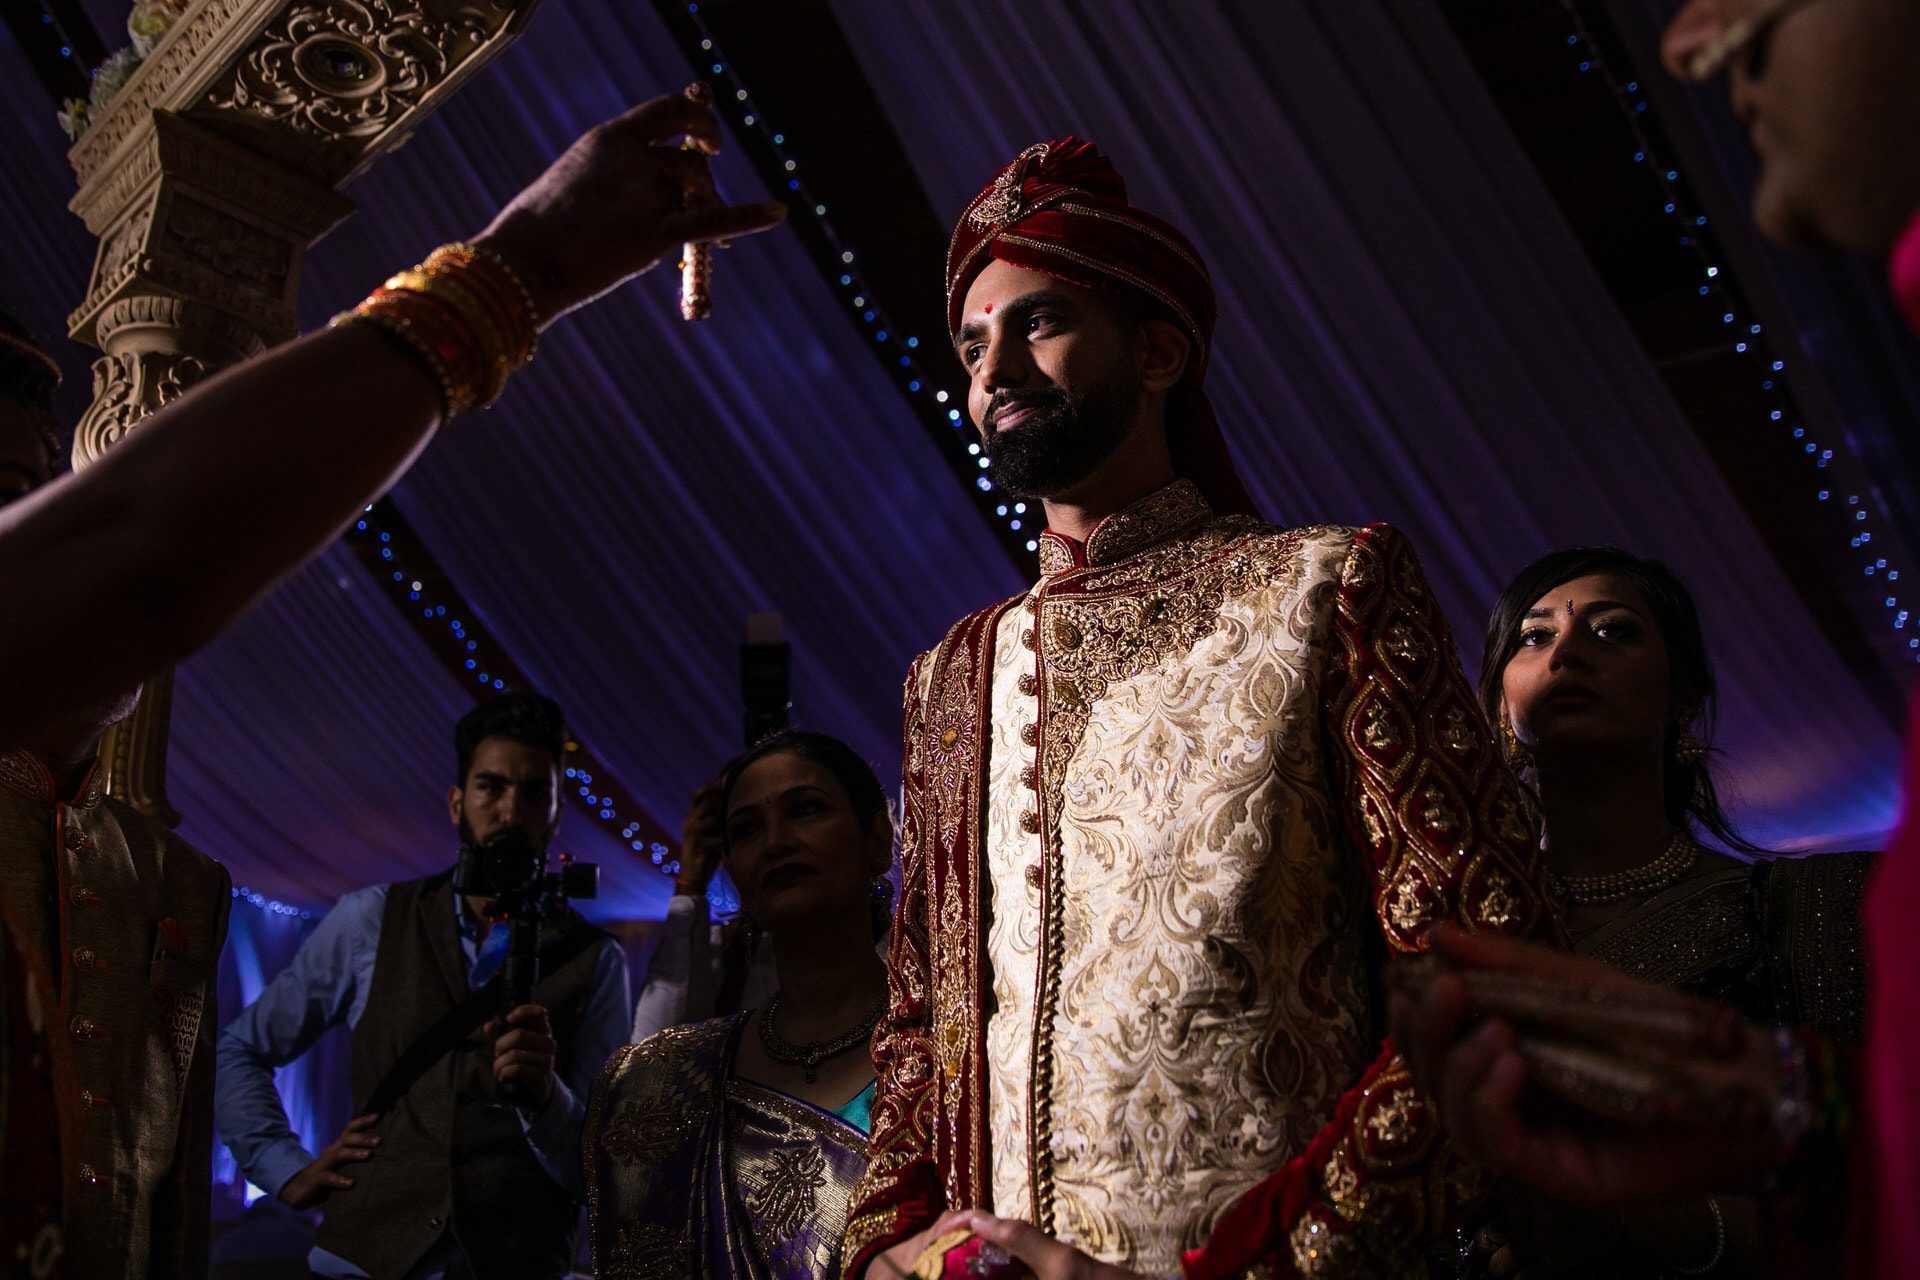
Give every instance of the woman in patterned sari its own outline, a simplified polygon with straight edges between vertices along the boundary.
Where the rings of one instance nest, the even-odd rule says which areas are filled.
[[[872,770],[843,742],[818,734],[783,730],[729,764],[721,781],[727,866],[752,925],[774,941],[780,986],[765,1004],[738,1014],[668,1029],[615,1054],[602,1071],[590,1103],[584,1143],[593,1261],[602,1280],[668,1276],[721,1280],[820,1280],[837,1276],[848,1195],[863,1169],[874,1074],[868,1042],[885,1000],[885,971],[874,945],[888,923],[893,832],[883,792]]]
[[[1554,551],[1526,568],[1502,594],[1489,622],[1479,685],[1482,703],[1507,740],[1510,760],[1539,797],[1547,867],[1560,892],[1574,949],[1645,980],[1735,1005],[1752,1022],[1816,1027],[1846,1043],[1860,1039],[1866,1007],[1858,909],[1872,854],[1776,857],[1741,838],[1722,812],[1708,765],[1715,686],[1693,599],[1672,571],[1614,547]],[[1544,1210],[1507,1216],[1516,1236],[1531,1224],[1535,1239],[1495,1260],[1490,1275],[1508,1275],[1524,1256],[1526,1275],[1742,1275],[1756,1271],[1757,1210],[1753,1202],[1718,1196],[1590,1222]],[[1703,844],[1709,836],[1737,858]]]

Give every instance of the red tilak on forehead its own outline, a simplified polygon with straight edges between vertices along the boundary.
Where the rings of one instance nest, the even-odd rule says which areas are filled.
[[[985,305],[984,312],[989,315],[992,313],[994,304],[990,302]]]

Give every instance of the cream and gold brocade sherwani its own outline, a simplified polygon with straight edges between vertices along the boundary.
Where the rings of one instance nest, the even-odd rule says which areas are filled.
[[[1415,1270],[1419,1249],[1481,1188],[1446,1148],[1398,1058],[1379,1050],[1377,957],[1419,949],[1432,922],[1556,937],[1527,813],[1468,689],[1443,621],[1404,539],[1386,527],[1282,530],[1245,517],[1214,517],[1194,486],[1182,480],[1099,524],[1084,548],[1046,534],[1039,582],[1023,596],[964,620],[915,665],[907,686],[903,896],[890,957],[891,1005],[875,1041],[880,1080],[868,1175],[855,1195],[846,1250],[852,1272],[950,1207],[982,1207],[1031,1222],[1096,1257],[1155,1274],[1289,1273],[1379,1275]]]
[[[18,751],[0,755],[0,887],[58,985],[59,1021],[67,1032],[79,1088],[75,1148],[67,1154],[66,1252],[59,1274],[94,1280],[203,1277],[207,1270],[216,966],[230,907],[230,881],[224,869],[160,825],[101,792],[97,766],[73,797],[57,796],[52,774],[36,756]]]

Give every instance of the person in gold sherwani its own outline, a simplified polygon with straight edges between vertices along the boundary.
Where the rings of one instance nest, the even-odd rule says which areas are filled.
[[[1434,922],[1559,941],[1529,815],[1459,666],[1447,628],[1407,540],[1388,526],[1282,529],[1252,517],[1201,389],[1216,310],[1210,278],[1183,234],[1129,204],[1121,178],[1091,145],[1072,139],[1029,147],[970,203],[954,232],[947,269],[950,326],[971,381],[968,406],[1000,484],[1046,502],[1039,581],[1024,594],[966,617],[913,666],[906,685],[902,902],[889,958],[890,1004],[874,1040],[879,1082],[867,1175],[855,1193],[844,1252],[850,1277],[996,1274],[1008,1254],[1042,1277],[1421,1274],[1421,1253],[1485,1191],[1484,1180],[1454,1155],[1390,1045],[1372,993],[1383,957],[1420,950]]]
[[[66,1189],[64,1232],[46,1237],[52,1218],[35,1230],[37,1256],[60,1261],[57,1274],[92,1279],[205,1276],[207,1266],[215,977],[231,899],[226,871],[159,823],[103,794],[97,755],[104,727],[131,711],[133,695],[73,706],[47,719],[22,748],[0,753],[0,891],[18,947],[52,978],[46,1019],[72,1075],[57,1082]],[[58,454],[47,401],[23,393],[13,370],[38,360],[51,383],[58,367],[6,324],[0,332],[0,501],[22,497],[50,481]],[[5,1137],[49,1124],[7,1107]],[[43,1154],[9,1142],[6,1160],[40,1160]]]

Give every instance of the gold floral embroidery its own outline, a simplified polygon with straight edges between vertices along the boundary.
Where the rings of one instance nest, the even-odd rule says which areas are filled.
[[[1388,1152],[1409,1145],[1418,1136],[1423,1105],[1409,1086],[1389,1089],[1384,1099],[1369,1109],[1366,1124],[1375,1141]]]
[[[647,1165],[683,1140],[687,1129],[685,1113],[678,1101],[664,1094],[650,1094],[620,1106],[602,1136],[601,1147],[611,1158],[630,1165]]]
[[[773,1237],[792,1237],[814,1218],[817,1208],[817,1194],[827,1183],[826,1158],[819,1148],[808,1144],[783,1148],[773,1156],[763,1182],[748,1192],[746,1202],[748,1210],[765,1220],[766,1233]]]
[[[952,940],[968,927],[956,880],[947,878],[941,897],[938,923],[933,933],[934,950],[932,1016],[935,1049],[943,1077],[951,1082],[962,1070],[973,1040],[973,993],[969,978],[969,969],[955,951]]]
[[[1422,811],[1422,824],[1429,830],[1437,832],[1448,832],[1458,829],[1459,819],[1450,806],[1445,792],[1439,785],[1430,783],[1421,791]]]
[[[1441,733],[1441,741],[1456,754],[1465,755],[1474,752],[1479,744],[1479,738],[1473,726],[1473,719],[1465,709],[1456,706],[1448,710]]]
[[[1330,1202],[1341,1215],[1350,1221],[1358,1220],[1364,1215],[1369,1197],[1360,1175],[1353,1165],[1348,1141],[1343,1138],[1335,1147],[1323,1172],[1322,1180]]]
[[[1422,884],[1416,877],[1409,877],[1400,881],[1393,893],[1389,910],[1396,927],[1408,933],[1416,932],[1429,918],[1428,908],[1423,899]]]
[[[1496,809],[1496,831],[1503,840],[1514,843],[1531,841],[1534,832],[1522,815],[1521,805],[1510,795],[1503,795],[1498,798]]]
[[[1517,903],[1510,880],[1498,871],[1493,871],[1487,875],[1478,910],[1478,916],[1481,923],[1494,928],[1503,928],[1516,922],[1519,918]]]
[[[1366,723],[1363,735],[1368,746],[1378,751],[1387,751],[1398,747],[1401,742],[1400,734],[1393,724],[1391,707],[1383,702],[1375,702],[1369,705],[1365,713]]]
[[[1193,481],[1182,479],[1101,521],[1089,536],[1087,544],[1087,564],[1097,567],[1111,564],[1147,550],[1184,529],[1210,517],[1212,510]]]
[[[968,666],[962,663],[950,663],[935,675],[942,680],[927,714],[926,772],[935,793],[934,801],[940,841],[950,843],[965,811],[961,797],[970,788],[967,773],[979,759],[980,741],[979,713]]]

